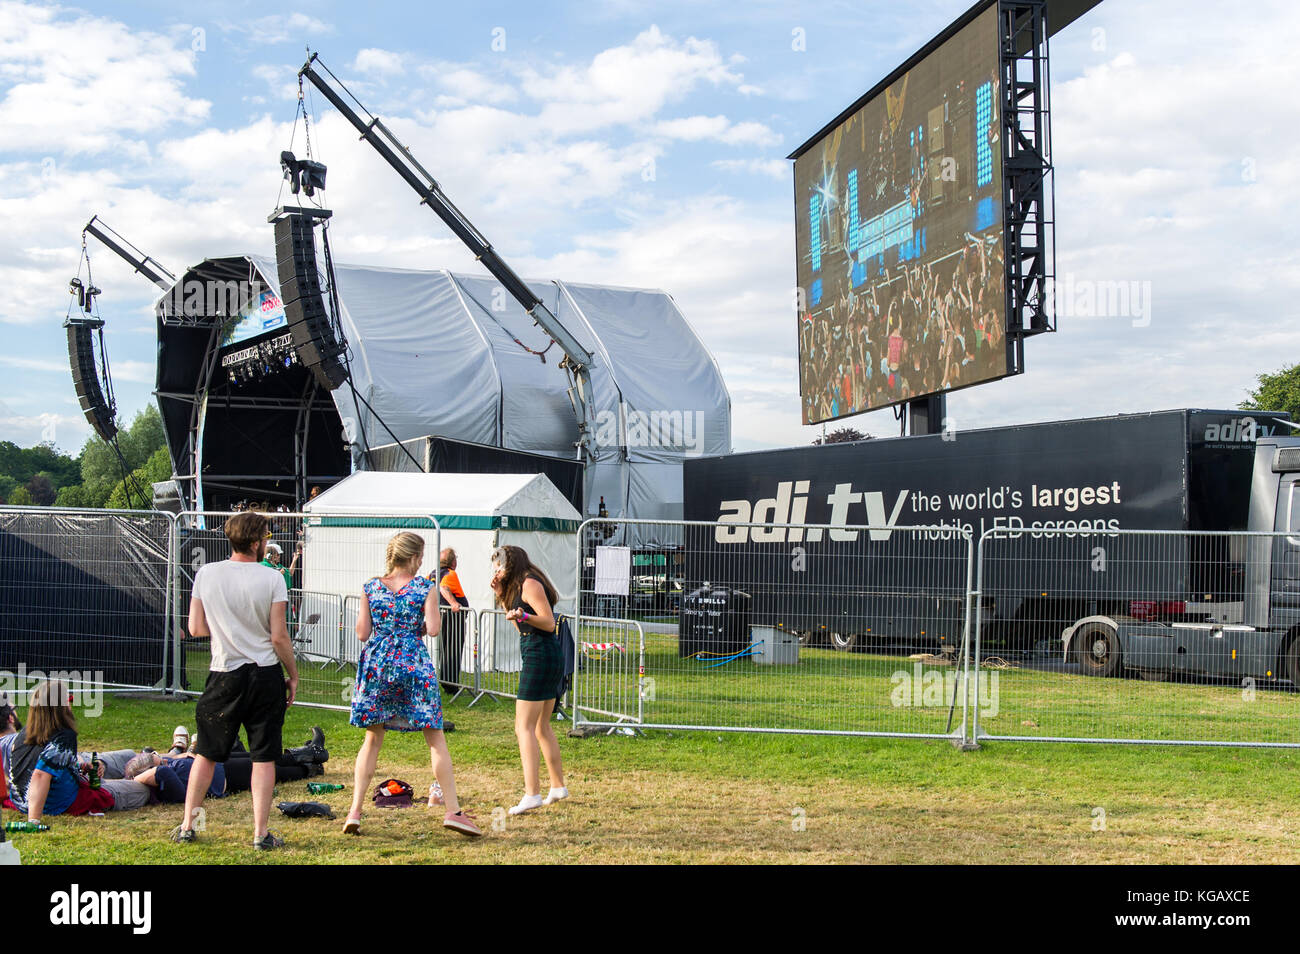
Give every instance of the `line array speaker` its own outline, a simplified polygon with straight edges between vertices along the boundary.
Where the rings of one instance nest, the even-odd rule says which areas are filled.
[[[100,382],[93,349],[93,334],[104,325],[100,319],[70,319],[65,323],[69,361],[74,385],[79,402],[88,422],[97,434],[108,443],[116,436],[115,410],[106,397]]]
[[[315,375],[320,385],[330,391],[347,383],[348,373],[342,359],[346,346],[336,332],[324,302],[315,252],[315,220],[307,214],[286,212],[274,221],[277,266],[281,297],[298,359]]]

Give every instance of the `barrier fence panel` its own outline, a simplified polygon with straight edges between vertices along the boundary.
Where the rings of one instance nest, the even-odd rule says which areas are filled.
[[[638,656],[634,704],[642,726],[664,728],[962,738],[970,679],[967,612],[973,562],[973,539],[963,528],[625,520],[588,520],[580,527],[576,553],[580,593],[576,642],[618,642],[588,638],[587,620],[620,605],[645,630]],[[603,700],[624,670],[593,680],[593,668],[575,677],[574,705],[586,722],[617,726]]]
[[[162,688],[168,684],[169,577],[172,516],[154,511],[90,510],[38,507],[0,507],[0,683],[0,689],[19,701],[44,676],[59,676],[77,691]]]
[[[574,721],[626,723],[641,723],[643,697],[647,694],[653,697],[655,682],[645,672],[646,645],[643,624],[635,620],[583,616],[574,631],[574,672],[571,679]]]
[[[1107,528],[1099,529],[997,529],[984,532],[977,548],[976,689],[973,723],[977,739],[1139,742],[1167,744],[1300,746],[1295,693],[1300,683],[1300,537],[1278,533],[1146,531]]]
[[[517,697],[522,662],[519,633],[514,623],[505,618],[506,609],[484,608],[476,612],[470,664],[473,675],[474,696],[470,703],[471,707],[485,697],[500,699],[513,699]]]
[[[281,551],[279,567],[292,581],[286,620],[299,672],[297,704],[342,709],[349,708],[361,646],[355,629],[364,583],[386,573],[385,550],[392,535],[403,530],[415,532],[426,541],[422,574],[436,572],[441,535],[436,519],[426,514],[376,513],[270,513],[271,540]],[[195,575],[205,563],[229,558],[232,550],[222,528],[231,513],[185,512],[175,520],[173,592],[173,635],[177,664],[175,678],[176,690],[196,694],[204,687],[211,658],[209,640],[188,638],[188,614]],[[436,588],[428,597],[436,600]]]

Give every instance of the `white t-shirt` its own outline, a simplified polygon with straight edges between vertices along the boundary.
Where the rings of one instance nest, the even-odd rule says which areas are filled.
[[[195,576],[193,597],[201,602],[212,637],[210,671],[227,672],[249,663],[264,666],[276,665],[278,658],[271,643],[270,617],[272,604],[288,602],[288,594],[283,576],[277,571],[260,563],[225,560],[202,565]]]

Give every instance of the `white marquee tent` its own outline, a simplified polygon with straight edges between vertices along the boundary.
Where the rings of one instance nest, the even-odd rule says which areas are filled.
[[[458,554],[458,575],[473,610],[492,608],[490,553],[496,545],[520,545],[548,575],[561,595],[559,611],[571,614],[577,591],[575,537],[581,516],[545,475],[358,472],[321,494],[305,506],[304,592],[331,595],[343,599],[360,594],[364,581],[383,574],[386,543],[398,530],[409,529],[425,538],[426,550],[421,572],[427,575],[437,570],[439,547],[452,547]],[[496,632],[495,643],[482,646],[484,668],[514,672],[518,667],[518,642],[511,626],[488,627],[487,632]],[[356,619],[345,619],[345,641]],[[466,651],[460,656],[466,669],[471,655]],[[356,659],[354,647],[344,658]]]

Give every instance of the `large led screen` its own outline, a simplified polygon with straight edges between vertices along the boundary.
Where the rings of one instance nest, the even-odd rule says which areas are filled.
[[[795,154],[795,177],[800,376],[804,423],[817,423],[1003,377],[1007,374],[998,22],[993,4],[843,120]]]

